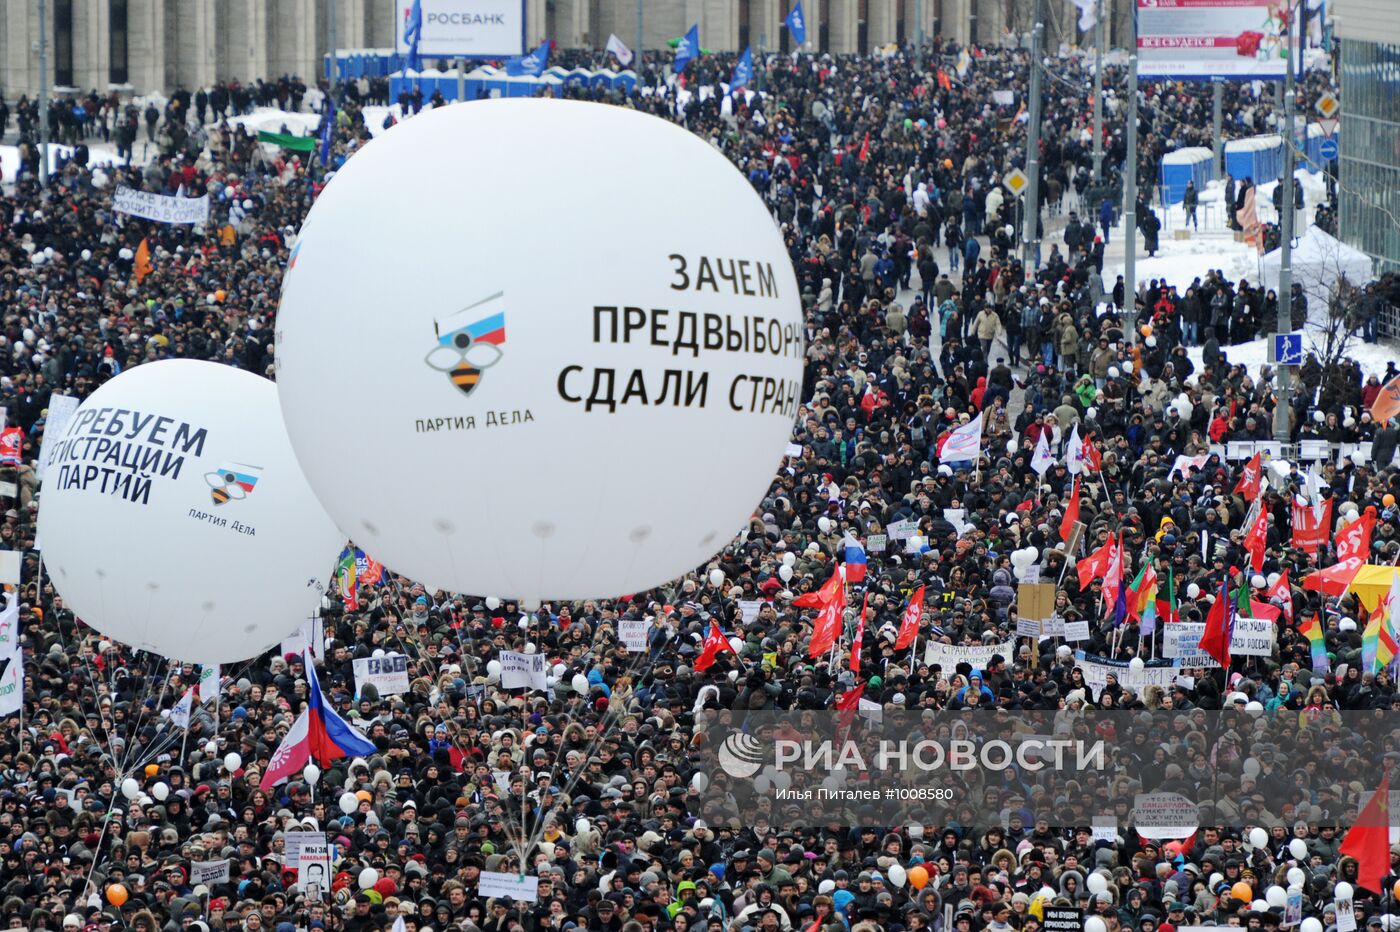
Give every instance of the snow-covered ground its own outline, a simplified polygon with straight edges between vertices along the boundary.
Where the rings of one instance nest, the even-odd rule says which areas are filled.
[[[1201,192],[1200,231],[1192,228],[1189,240],[1176,240],[1173,231],[1185,228],[1185,211],[1178,205],[1156,211],[1163,223],[1157,257],[1147,258],[1139,235],[1135,275],[1140,283],[1160,279],[1184,292],[1194,279],[1204,277],[1209,269],[1219,269],[1229,280],[1245,279],[1256,284],[1262,279],[1260,257],[1254,247],[1236,240],[1233,232],[1225,227],[1222,184],[1214,180]],[[1349,344],[1347,354],[1358,361],[1367,374],[1383,374],[1388,363],[1396,359],[1396,351],[1381,344],[1365,344],[1357,337]],[[1314,208],[1326,199],[1325,181],[1320,174],[1301,170],[1296,173],[1304,189],[1305,209],[1299,213],[1299,223],[1313,216]],[[1267,361],[1268,339],[1223,348],[1229,360],[1256,370]],[[1110,290],[1124,269],[1122,229],[1121,223],[1113,232],[1105,258],[1104,275],[1105,288]],[[1275,222],[1277,218],[1270,199],[1277,182],[1261,185],[1258,202],[1261,223]],[[1199,347],[1187,350],[1194,363],[1200,365],[1202,352]],[[1312,307],[1309,315],[1315,318],[1320,308]],[[1313,320],[1306,332],[1317,332]]]
[[[97,143],[89,143],[89,165],[93,167],[105,164],[120,165],[126,164],[126,160],[117,156],[115,146]],[[6,184],[12,184],[18,173],[19,167],[18,150],[16,146],[0,145],[0,171]],[[50,170],[56,170],[59,157],[71,157],[72,148],[51,143],[48,147]]]

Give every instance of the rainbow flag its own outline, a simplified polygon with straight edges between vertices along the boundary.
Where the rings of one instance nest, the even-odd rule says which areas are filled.
[[[1141,633],[1145,636],[1155,632],[1157,615],[1157,576],[1150,559],[1144,561],[1143,567],[1128,589],[1128,619],[1139,621]]]
[[[1325,643],[1325,638],[1321,621],[1318,616],[1314,616],[1309,623],[1300,627],[1300,632],[1308,639],[1310,646],[1313,672],[1325,675],[1329,671],[1330,665]]]
[[[1388,661],[1382,659],[1385,646],[1382,642],[1382,634],[1387,630],[1385,606],[1383,600],[1370,615],[1363,633],[1361,665],[1362,673],[1375,672]],[[1393,636],[1390,641],[1393,646]],[[1391,652],[1392,658],[1394,653],[1392,648]]]

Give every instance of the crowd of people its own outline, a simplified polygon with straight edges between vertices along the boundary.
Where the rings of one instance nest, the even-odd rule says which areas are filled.
[[[180,94],[150,112],[90,97],[70,143],[135,122],[160,143],[145,164],[99,166],[73,157],[39,185],[32,100],[18,106],[25,171],[0,192],[0,403],[23,436],[0,547],[20,552],[24,709],[0,735],[0,917],[7,928],[51,932],[367,932],[371,930],[743,930],[1037,932],[1049,907],[1081,907],[1096,932],[1214,926],[1277,929],[1286,918],[1265,893],[1300,869],[1306,932],[1398,927],[1390,891],[1359,886],[1358,861],[1339,852],[1355,807],[1339,805],[1329,755],[1342,714],[1400,710],[1393,670],[1373,667],[1362,646],[1370,614],[1357,596],[1304,589],[1306,575],[1336,561],[1335,533],[1355,518],[1373,521],[1372,562],[1400,559],[1396,424],[1369,417],[1383,379],[1342,355],[1304,365],[1287,419],[1290,439],[1370,446],[1312,470],[1276,463],[1255,495],[1221,445],[1273,437],[1277,373],[1232,363],[1230,346],[1270,327],[1272,294],[1203,265],[1191,288],[1104,282],[1104,246],[1118,217],[1092,198],[1091,78],[1082,58],[1062,58],[1048,86],[1043,139],[1045,254],[1032,269],[1022,265],[1017,209],[999,179],[1024,163],[1025,122],[992,91],[1027,87],[1024,53],[934,42],[921,69],[907,55],[771,57],[760,96],[694,93],[729,79],[733,56],[704,55],[665,93],[655,55],[643,71],[648,94],[568,90],[677,121],[727,154],[774,211],[802,288],[808,328],[803,400],[788,456],[746,530],[703,568],[651,593],[540,607],[433,590],[398,575],[325,600],[317,664],[327,701],[369,736],[378,752],[263,791],[259,779],[308,694],[302,655],[264,656],[230,669],[184,730],[169,712],[199,670],[108,642],[74,616],[43,569],[34,528],[43,493],[34,471],[52,393],[83,396],[129,367],[172,356],[211,359],[270,376],[280,281],[301,221],[330,174],[404,111],[365,119],[387,88],[340,87],[329,160],[270,147],[222,117],[261,102],[291,108],[314,94],[293,79]],[[1213,809],[1198,833],[1167,846],[1132,830],[1132,785],[1116,786],[1115,832],[1023,819],[1015,781],[985,789],[949,820],[835,825],[801,809],[756,822],[701,817],[706,725],[716,713],[828,709],[853,691],[881,710],[1195,713],[1245,706],[1296,724],[1295,741],[1263,751],[1236,732],[1208,746],[1171,740],[1137,750],[1188,798],[1219,772],[1263,774],[1229,810]],[[1075,564],[1120,533],[1127,580],[1147,566],[1174,583],[1180,623],[1203,621],[1224,589],[1275,607],[1273,655],[1237,658],[1229,668],[1181,669],[1169,685],[1135,685],[1133,659],[1162,663],[1161,642],[1103,607],[1104,575],[1080,576]],[[1145,131],[1133,161],[1148,183],[1161,151],[1202,142],[1209,87],[1143,81]],[[1088,625],[1084,641],[1019,636],[1017,551],[1034,547],[1041,580],[1057,580],[1055,617]],[[855,551],[869,561],[835,651],[809,655],[816,613],[793,600],[820,589]],[[150,223],[112,211],[115,185],[212,198],[212,221],[201,228]],[[504,690],[490,661],[528,644],[562,667],[549,691]],[[410,689],[395,696],[356,686],[351,662],[380,649],[409,656]],[[334,874],[323,888],[299,876],[286,852],[291,831],[321,833],[334,845]],[[1103,183],[1113,188],[1125,159],[1120,74],[1111,74]],[[1230,85],[1227,129],[1249,134],[1268,124],[1269,95]],[[1335,503],[1322,543],[1297,547],[1291,531],[1296,498]],[[980,415],[983,456],[944,463],[939,444]],[[917,656],[894,650],[904,608],[917,588],[926,592]],[[1257,496],[1267,519],[1263,565],[1252,571],[1243,526]],[[483,891],[482,873],[532,877],[529,895]],[[651,619],[646,650],[623,649],[619,621]],[[1084,473],[1065,454],[1074,437],[1096,446],[1102,461]],[[704,637],[714,624],[739,647],[702,660]],[[977,666],[937,657],[1015,641]],[[1339,882],[1356,884],[1352,918],[1336,914]],[[153,268],[137,280],[134,249],[147,240]],[[198,864],[226,859],[228,879],[206,879]],[[1384,748],[1367,744],[1360,762],[1381,768]],[[1102,681],[1085,675],[1091,662],[1119,666]],[[1060,533],[1073,499],[1081,528]],[[1043,440],[1055,462],[1043,470],[1034,453]],[[121,547],[121,528],[93,528]],[[1345,314],[1375,314],[1359,299]]]

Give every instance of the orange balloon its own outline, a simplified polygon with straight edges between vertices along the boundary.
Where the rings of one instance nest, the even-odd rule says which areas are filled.
[[[1231,897],[1242,902],[1249,903],[1254,899],[1252,887],[1246,881],[1239,881],[1234,884],[1231,889]]]
[[[107,887],[105,892],[107,900],[110,904],[119,908],[126,903],[129,897],[128,891],[123,884],[117,883]]]
[[[1400,898],[1400,880],[1397,880],[1394,886],[1392,891],[1394,895],[1398,898]]]
[[[1152,336],[1153,330],[1150,323],[1141,326],[1140,330],[1142,337],[1147,337]]]
[[[1395,504],[1396,499],[1394,495],[1388,493],[1383,496],[1383,506],[1390,507]]]
[[[917,890],[921,890],[927,883],[929,879],[929,875],[927,869],[921,865],[917,865],[907,870],[907,880],[912,887]]]
[[[145,775],[149,777],[155,777],[159,772],[159,765],[152,763],[154,764],[148,764],[144,769]]]

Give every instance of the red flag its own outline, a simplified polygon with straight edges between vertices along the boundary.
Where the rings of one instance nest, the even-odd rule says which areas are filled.
[[[901,625],[895,645],[895,650],[901,650],[911,645],[917,637],[923,610],[925,595],[925,587],[921,585],[913,594],[904,612]]]
[[[1228,595],[1228,575],[1222,584],[1206,620],[1205,632],[1197,645],[1219,662],[1224,669],[1228,671],[1230,664],[1230,644],[1233,632],[1235,613],[1234,601]]]
[[[1080,456],[1085,465],[1091,470],[1097,472],[1102,470],[1102,454],[1098,450],[1091,437],[1083,439]]]
[[[1338,533],[1336,539],[1337,561],[1329,568],[1307,575],[1303,581],[1303,588],[1312,591],[1319,591],[1336,596],[1343,595],[1369,557],[1371,536],[1376,519],[1374,512],[1369,510]]]
[[[1080,590],[1087,590],[1094,577],[1102,577],[1107,573],[1112,557],[1116,539],[1111,537],[1105,544],[1077,563],[1077,568]]]
[[[842,583],[840,567],[836,571],[819,590],[801,595],[793,599],[791,604],[795,607],[802,608],[821,608],[834,597]]]
[[[1262,486],[1263,479],[1261,461],[1262,453],[1256,453],[1244,466],[1234,491],[1242,494],[1246,501],[1253,502],[1257,497]]]
[[[135,254],[134,271],[137,284],[141,283],[153,270],[153,264],[151,258],[151,251],[147,239],[143,237]]]
[[[1291,588],[1288,577],[1288,571],[1285,569],[1274,584],[1267,589],[1266,595],[1270,600],[1278,599],[1285,617],[1290,623],[1293,619],[1293,603],[1291,593]]]
[[[1124,552],[1122,546],[1122,532],[1120,531],[1109,542],[1111,546],[1106,570],[1103,575],[1102,597],[1106,610],[1117,611],[1120,594],[1124,588]],[[1123,607],[1123,615],[1126,615],[1126,598]],[[1120,617],[1115,619],[1115,623],[1122,621]]]
[[[1292,522],[1291,535],[1292,546],[1312,554],[1326,544],[1329,539],[1332,520],[1333,500],[1329,498],[1323,500],[1317,509],[1306,503],[1300,503],[1295,499],[1291,511]]]
[[[858,674],[860,668],[862,648],[868,602],[868,589],[864,595],[857,627],[853,639],[850,656],[850,668],[852,672]]]
[[[1079,480],[1076,476],[1073,483],[1072,492],[1060,525],[1060,536],[1065,543],[1069,542],[1073,527],[1079,520],[1080,510],[1080,489]]]
[[[865,685],[864,683],[844,693],[836,700],[835,708],[840,711],[853,711],[858,709]]]
[[[944,70],[940,68],[937,71],[937,80],[940,87],[945,90],[951,91],[952,87],[951,80]]]
[[[696,672],[703,672],[713,665],[719,653],[726,651],[738,655],[716,622],[712,621],[708,632],[704,640],[701,652],[695,663],[694,668]]]
[[[870,148],[870,135],[868,131],[865,134],[858,156],[859,161],[864,162],[867,160]]]
[[[1253,521],[1248,528],[1244,540],[1244,546],[1250,557],[1250,565],[1255,573],[1261,572],[1263,566],[1267,541],[1267,513],[1262,507],[1258,507]]]
[[[814,625],[814,630],[809,647],[809,656],[814,658],[830,650],[835,643],[841,627],[845,599],[843,590],[837,590],[833,597],[823,605]]]
[[[1375,793],[1361,812],[1356,823],[1347,829],[1338,853],[1357,859],[1357,885],[1378,893],[1384,893],[1383,878],[1390,872],[1389,815],[1388,801],[1389,785],[1388,770]]]

